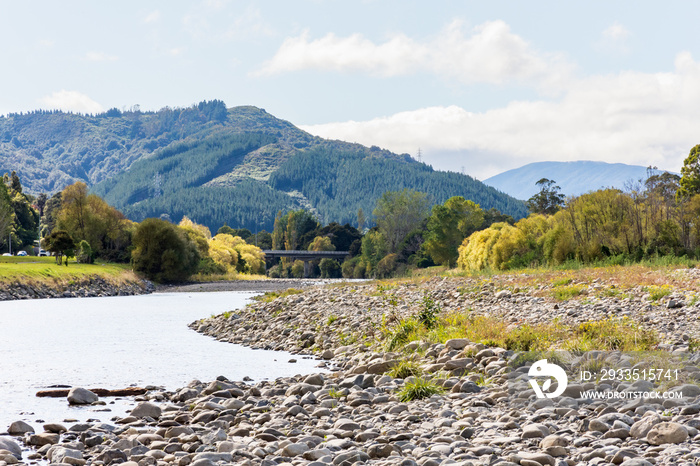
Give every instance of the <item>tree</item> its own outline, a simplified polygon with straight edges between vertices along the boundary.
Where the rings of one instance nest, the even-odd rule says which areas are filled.
[[[133,241],[134,249],[132,253],[132,262],[135,271],[144,274],[147,278],[160,282],[176,282],[185,280],[197,270],[200,257],[196,245],[188,239],[186,233],[176,226],[162,219],[149,218],[139,224],[134,234]]]
[[[0,244],[4,243],[8,238],[14,219],[14,212],[6,185],[2,182],[0,182]]]
[[[57,228],[67,231],[78,242],[84,240],[89,243],[94,255],[108,260],[125,261],[129,259],[128,247],[130,246],[133,223],[126,219],[122,213],[109,205],[97,195],[88,193],[87,186],[80,181],[66,187],[58,198],[60,205],[56,213],[54,205],[55,201],[53,196],[47,203],[44,222],[48,224],[50,217],[54,217]]]
[[[543,178],[536,182],[536,185],[540,187],[540,191],[529,199],[527,202],[528,209],[533,213],[552,215],[558,211],[564,204],[565,195],[560,192],[561,188],[555,184],[556,182],[547,178]]]
[[[464,239],[479,228],[484,220],[484,212],[477,204],[460,196],[456,196],[449,199],[442,205],[437,205],[433,207],[431,215],[428,220],[428,232],[426,240],[423,246],[434,262],[445,265],[454,264],[458,257],[458,248]]]
[[[415,229],[429,214],[429,202],[427,194],[407,189],[401,191],[386,191],[377,202],[373,214],[380,231],[387,242],[389,252],[395,252],[398,246],[408,233]]]
[[[44,214],[44,208],[48,199],[47,194],[45,193],[40,193],[36,200],[36,204],[39,209],[39,214],[41,218]]]
[[[341,225],[335,222],[333,222],[319,230],[318,234],[321,236],[328,236],[335,247],[335,250],[344,251],[348,251],[353,243],[357,240],[361,240],[362,234],[355,228],[349,224]]]
[[[68,257],[73,256],[73,251],[75,248],[75,242],[71,236],[65,230],[54,230],[49,236],[44,239],[44,248],[56,256],[56,264],[61,265],[63,256],[66,255],[66,266],[68,263]]]
[[[336,249],[334,245],[331,242],[329,237],[316,236],[308,247],[308,251],[335,251]]]
[[[39,218],[39,214],[32,206],[33,197],[23,193],[21,184],[18,175],[13,171],[11,175],[5,174],[4,180],[8,188],[10,201],[14,214],[13,243],[16,239],[20,242],[19,247],[23,247],[28,245],[32,245],[38,236]]]
[[[677,199],[688,198],[696,194],[700,194],[700,143],[691,149],[688,157],[684,160],[684,164],[681,170],[680,186],[677,192]]]
[[[360,207],[357,212],[357,219],[358,229],[361,233],[363,231],[365,226],[366,220],[363,209]]]

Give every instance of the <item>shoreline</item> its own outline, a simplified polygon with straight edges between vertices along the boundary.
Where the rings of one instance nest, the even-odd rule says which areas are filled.
[[[527,382],[527,372],[510,370],[514,351],[456,338],[445,343],[407,342],[405,350],[386,351],[381,345],[381,326],[387,316],[405,317],[415,314],[427,294],[446,312],[463,309],[500,316],[515,325],[550,321],[556,317],[573,323],[626,315],[660,331],[669,354],[689,353],[684,335],[697,333],[699,304],[679,288],[659,301],[640,296],[620,299],[606,295],[608,283],[591,284],[589,294],[561,302],[538,292],[516,289],[501,282],[457,278],[383,284],[352,283],[343,286],[315,287],[192,323],[189,327],[219,340],[261,349],[281,349],[302,355],[315,355],[336,369],[329,373],[282,378],[252,384],[224,379],[193,383],[172,392],[153,391],[135,399],[135,410],[107,425],[72,426],[61,436],[23,437],[40,449],[31,459],[62,459],[76,466],[124,461],[128,466],[165,464],[177,466],[256,465],[347,465],[356,464],[422,466],[542,466],[605,465],[642,466],[693,465],[700,459],[700,371],[694,381],[676,388],[686,397],[681,404],[676,400],[619,399],[597,400],[583,398],[585,383],[571,383],[561,397],[539,399]],[[416,379],[410,375],[390,372],[405,360],[412,361],[443,391],[421,400],[404,401],[399,394]],[[649,385],[614,382],[609,389],[649,391]],[[687,316],[683,326],[675,325],[679,314]]]

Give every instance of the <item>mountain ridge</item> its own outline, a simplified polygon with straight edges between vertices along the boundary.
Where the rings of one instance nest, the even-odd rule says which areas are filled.
[[[526,200],[539,191],[536,182],[543,178],[553,180],[561,188],[561,192],[567,196],[577,196],[593,190],[611,187],[625,190],[627,183],[647,179],[649,167],[619,163],[613,163],[593,161],[565,161],[563,162],[536,162],[503,172],[499,174],[483,180],[484,184],[491,186],[517,199]],[[655,172],[662,172],[665,170],[655,170]]]
[[[404,154],[396,154],[378,147],[325,139],[306,133],[289,122],[277,118],[260,108],[249,106],[227,108],[223,102],[214,100],[182,109],[165,108],[157,112],[123,111],[112,109],[100,115],[78,115],[55,111],[14,114],[0,118],[0,171],[16,170],[28,192],[55,192],[76,181],[83,181],[96,193],[135,221],[154,216],[166,216],[177,222],[184,214],[215,230],[224,223],[235,226],[269,228],[277,211],[292,208],[311,207],[323,222],[354,222],[358,207],[369,215],[378,196],[385,191],[408,188],[427,192],[435,203],[455,195],[463,195],[487,209],[494,208],[518,218],[527,214],[524,204],[468,176],[436,171]]]

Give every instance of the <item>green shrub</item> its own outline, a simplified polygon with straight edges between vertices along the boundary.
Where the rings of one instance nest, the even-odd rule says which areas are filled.
[[[429,295],[425,294],[423,298],[422,304],[422,308],[417,317],[418,321],[422,323],[425,328],[430,330],[430,329],[434,328],[437,322],[437,316],[440,312],[441,308],[440,304],[434,301]]]
[[[86,240],[81,240],[78,246],[78,250],[76,255],[76,259],[78,263],[90,264],[94,262],[94,254],[89,244]]]
[[[153,218],[149,218],[140,223],[135,232],[133,239],[134,249],[132,253],[132,260],[134,271],[144,274],[148,278],[157,282],[174,282],[183,281],[196,272],[200,257],[196,246],[187,237],[185,233],[176,226],[164,220]]]
[[[291,268],[291,273],[292,277],[297,278],[303,278],[304,276],[304,262],[300,260],[295,260]]]
[[[388,351],[392,351],[397,348],[407,343],[411,334],[419,329],[420,324],[414,319],[406,319],[399,322],[389,333],[386,345]]]
[[[434,395],[444,393],[443,388],[432,382],[426,379],[420,377],[412,381],[405,383],[402,389],[398,393],[399,400],[402,402],[406,402],[428,398]]]
[[[225,266],[216,262],[210,257],[205,257],[200,260],[198,267],[198,272],[202,274],[209,275],[215,275],[224,274],[228,271]]]

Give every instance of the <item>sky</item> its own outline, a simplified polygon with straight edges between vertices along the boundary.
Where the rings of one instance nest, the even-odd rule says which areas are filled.
[[[166,107],[187,107],[202,100],[221,99],[229,106],[254,105],[317,136],[377,146],[416,157],[438,169],[463,172],[480,179],[533,162],[591,160],[651,166],[678,172],[691,148],[700,142],[700,41],[697,36],[700,2],[678,1],[493,1],[336,0],[256,1],[221,0],[96,2],[92,1],[0,1],[0,115],[38,109],[54,109],[93,114],[112,108],[154,110]]]

